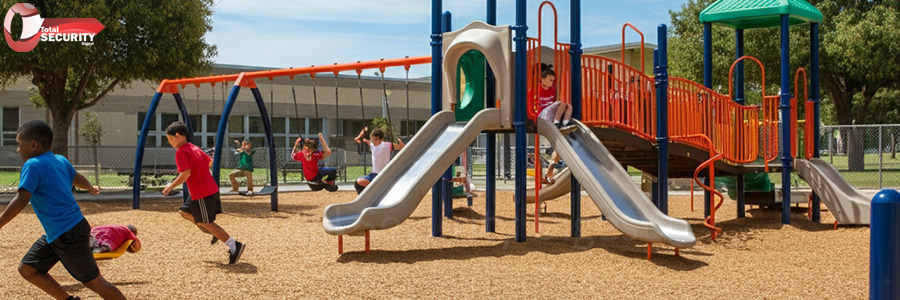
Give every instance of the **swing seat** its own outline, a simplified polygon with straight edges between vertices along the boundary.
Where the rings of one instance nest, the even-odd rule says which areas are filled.
[[[264,186],[260,191],[256,192],[252,195],[249,196],[267,195],[270,195],[277,191],[277,187],[275,186]],[[243,196],[248,196],[246,191],[242,191],[238,193]]]
[[[108,260],[117,258],[123,255],[127,250],[130,246],[134,240],[127,240],[115,250],[110,252],[93,253],[95,260]]]

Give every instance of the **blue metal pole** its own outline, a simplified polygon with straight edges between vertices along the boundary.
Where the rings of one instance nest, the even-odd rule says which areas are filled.
[[[487,175],[485,187],[485,228],[486,232],[495,232],[496,192],[496,134],[492,132],[487,133],[486,165],[486,171]],[[496,92],[495,89],[495,77],[489,64],[486,64],[486,107],[491,108],[495,107]],[[487,13],[486,20],[489,25],[496,25],[496,0],[487,0]]]
[[[266,143],[268,149],[270,169],[270,183],[276,190],[270,195],[270,207],[271,211],[278,211],[278,175],[276,159],[276,155],[273,132],[272,133],[271,123],[265,104],[264,100],[259,91],[258,88],[250,88],[259,109],[262,118],[267,140]]]
[[[736,95],[734,100],[739,104],[744,105],[745,103],[745,81],[744,62],[742,61],[737,64],[735,72],[735,77]],[[745,189],[744,174],[738,174],[736,177],[737,183],[737,218],[745,218]],[[735,29],[736,50],[735,59],[737,59],[744,56],[744,29]]]
[[[441,191],[442,200],[444,204],[444,216],[450,219],[454,218],[453,217],[453,208],[452,189],[452,185],[450,181],[453,175],[452,172],[452,167],[447,169],[444,173],[440,182],[442,184]],[[452,31],[451,14],[449,11],[445,11],[442,15],[443,32],[448,32]]]
[[[516,0],[516,25],[514,26],[515,34],[514,40],[516,44],[515,63],[515,79],[514,90],[515,100],[513,105],[514,109],[514,125],[516,133],[515,174],[515,242],[526,242],[526,172],[525,168],[526,158],[526,95],[526,80],[525,76],[527,48],[526,0]]]
[[[581,42],[581,0],[571,0],[571,15],[570,19],[571,43],[569,52],[571,60],[571,92],[572,118],[582,120],[582,89],[581,56],[583,52]],[[571,179],[570,200],[571,227],[569,232],[572,237],[581,237],[581,187],[576,178],[572,175]]]
[[[900,299],[900,191],[887,189],[876,194],[871,203],[870,248],[870,299]]]
[[[790,90],[790,83],[789,20],[789,15],[781,15],[781,102],[780,106],[782,114],[782,180],[782,224],[790,224],[790,208],[791,174],[792,166],[790,130],[791,126],[790,120],[791,110],[790,101],[791,97]]]
[[[658,61],[656,73],[657,101],[657,130],[658,160],[658,207],[663,214],[668,214],[668,126],[668,113],[667,109],[668,77],[667,54],[667,26],[661,23],[658,27],[658,51],[655,51]]]
[[[712,30],[711,23],[705,21],[704,25],[703,38],[703,44],[704,52],[703,56],[704,62],[704,85],[708,88],[712,88]],[[709,216],[711,211],[710,200],[711,195],[708,191],[704,191],[704,216]],[[704,178],[704,184],[709,185],[709,174],[705,180]]]
[[[813,138],[814,150],[813,157],[816,158],[820,157],[819,151],[820,147],[820,95],[819,50],[819,23],[812,23],[810,35],[810,52],[811,56],[810,67],[810,97],[809,101],[812,101],[814,106],[813,131]],[[814,191],[813,196],[813,208],[812,221],[817,223],[820,222],[820,198]],[[805,141],[808,143],[811,141]]]
[[[238,84],[234,84],[223,109],[217,131],[215,142],[215,148],[213,158],[213,164],[212,175],[217,184],[220,182],[220,177],[221,155],[227,127],[230,114],[240,90],[240,86]]]
[[[133,182],[133,209],[140,209],[140,196],[141,180],[142,164],[146,142],[150,126],[163,93],[157,92],[153,97],[149,106],[142,125],[136,148],[134,169]]]
[[[432,64],[431,97],[432,115],[436,114],[441,111],[442,105],[442,76],[441,72],[442,64],[442,33],[441,20],[442,0],[432,0],[432,9],[431,13],[432,19],[432,32],[430,45],[432,49]],[[442,218],[441,189],[442,183],[439,181],[432,186],[432,236],[442,236]]]
[[[176,104],[181,114],[185,124],[187,128],[188,133],[185,140],[189,143],[193,143],[193,137],[194,133],[193,126],[191,119],[183,100],[179,93],[174,93],[173,96],[176,102]],[[190,193],[188,188],[186,182],[182,185],[183,194],[182,192],[183,200],[190,200]]]

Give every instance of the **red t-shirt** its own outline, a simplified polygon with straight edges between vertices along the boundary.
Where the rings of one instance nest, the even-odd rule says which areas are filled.
[[[556,94],[556,87],[552,85],[549,89],[545,89],[541,86],[538,88],[539,92],[537,99],[538,107],[538,114],[545,108],[553,103],[557,101]]]
[[[305,176],[308,181],[314,178],[318,175],[318,162],[322,159],[322,155],[320,151],[315,151],[310,155],[310,159],[307,160],[305,155],[302,150],[294,155],[293,160],[302,162],[302,168]]]
[[[190,143],[186,143],[177,149],[176,154],[176,164],[178,172],[181,173],[187,170],[191,170],[191,174],[186,183],[192,200],[197,200],[208,197],[219,192],[219,187],[211,175],[209,168],[209,163],[212,159],[196,145]]]
[[[97,240],[98,244],[109,245],[112,251],[113,251],[123,244],[126,240],[137,240],[137,238],[128,227],[120,225],[104,225],[102,226],[98,226],[91,229],[91,234]]]

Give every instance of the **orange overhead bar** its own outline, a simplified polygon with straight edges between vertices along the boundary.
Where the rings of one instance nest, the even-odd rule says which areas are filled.
[[[411,57],[360,62],[306,67],[247,72],[239,74],[219,75],[201,77],[163,80],[156,92],[171,93],[174,87],[179,85],[183,86],[191,84],[198,84],[209,83],[214,84],[219,82],[238,81],[239,76],[241,80],[238,85],[247,87],[253,79],[262,78],[270,78],[288,76],[292,77],[298,75],[305,74],[328,73],[335,73],[343,71],[370,69],[376,68],[380,70],[389,67],[401,66],[408,67],[412,65],[427,64],[431,63],[431,56],[422,56],[418,57]]]

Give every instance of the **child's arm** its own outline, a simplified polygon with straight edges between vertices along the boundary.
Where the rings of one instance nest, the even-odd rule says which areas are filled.
[[[182,184],[183,183],[189,178],[191,174],[191,171],[192,170],[188,169],[181,173],[180,173],[178,177],[173,180],[173,182],[166,186],[162,192],[163,196],[168,196],[171,191],[177,186]]]
[[[405,148],[405,143],[399,138],[397,138],[398,143],[394,147],[395,150],[400,151],[404,146]]]
[[[95,195],[99,195],[100,191],[99,187],[93,186],[88,179],[81,174],[80,173],[76,173],[73,183],[75,187],[87,190],[90,194]]]
[[[367,145],[369,141],[364,138],[363,137],[366,131],[367,131],[367,127],[368,126],[364,127],[356,138],[354,138],[354,141],[357,143],[365,142]]]
[[[295,155],[299,152],[298,147],[300,143],[301,143],[303,139],[302,137],[298,137],[295,142],[293,147],[292,154],[291,156],[293,157]]]
[[[236,154],[243,152],[243,149],[240,142],[238,140],[234,140],[237,146],[235,151],[235,155]]]
[[[135,239],[133,239],[132,244],[128,247],[127,251],[131,253],[135,253],[140,251],[142,247],[141,248],[141,244],[140,240],[135,237]]]
[[[32,194],[26,189],[20,188],[17,193],[17,194],[0,215],[0,229],[4,226],[20,213],[27,205],[29,202]]]
[[[322,155],[322,159],[324,159],[330,156],[332,153],[331,149],[328,146],[322,134],[323,133],[319,133],[319,139],[324,151],[323,151]]]

